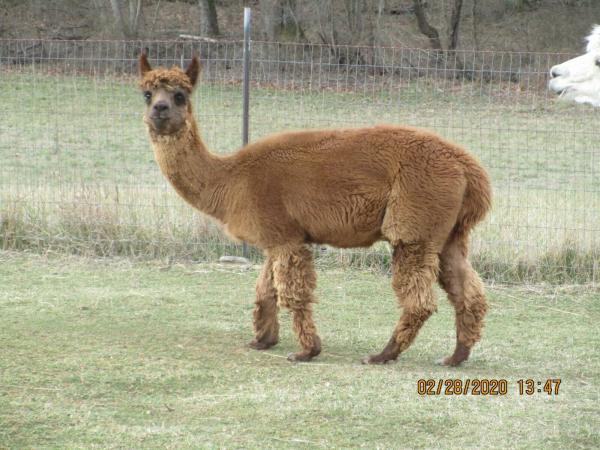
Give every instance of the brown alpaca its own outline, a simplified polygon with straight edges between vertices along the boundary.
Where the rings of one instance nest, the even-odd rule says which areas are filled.
[[[177,68],[153,70],[143,54],[140,58],[141,87],[148,105],[144,117],[159,167],[178,193],[192,206],[220,221],[229,236],[249,243],[264,250],[266,260],[257,284],[254,317],[255,338],[249,345],[256,349],[266,349],[278,343],[278,309],[285,306],[292,311],[293,327],[303,350],[290,356],[289,360],[306,361],[321,353],[321,344],[312,316],[316,278],[310,243],[327,244],[338,247],[367,247],[379,240],[387,240],[393,247],[393,286],[403,311],[390,340],[382,352],[364,359],[365,363],[384,363],[397,358],[414,340],[421,326],[436,309],[432,285],[437,278],[456,310],[457,345],[454,353],[442,361],[446,365],[457,365],[468,358],[471,348],[480,338],[487,306],[481,281],[467,259],[469,234],[474,225],[483,219],[490,207],[491,195],[488,175],[476,160],[459,147],[429,132],[415,128],[382,125],[369,128],[287,132],[270,136],[248,145],[233,155],[221,157],[210,153],[202,141],[192,112],[191,94],[201,69],[195,57],[185,72]]]

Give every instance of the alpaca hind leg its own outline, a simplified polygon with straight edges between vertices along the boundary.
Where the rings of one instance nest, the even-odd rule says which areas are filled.
[[[454,353],[440,361],[441,365],[456,366],[468,359],[472,347],[480,340],[484,323],[484,317],[487,311],[487,305],[483,285],[478,275],[473,269],[467,258],[468,250],[467,236],[459,235],[451,238],[444,248],[440,256],[440,269],[439,282],[443,289],[447,292],[448,298],[455,308],[456,318],[457,341]]]
[[[253,314],[253,322],[255,334],[255,339],[248,345],[254,349],[261,350],[267,349],[277,344],[279,333],[277,295],[273,278],[273,260],[268,254],[256,285],[256,295],[255,308]]]
[[[403,307],[403,312],[389,342],[381,353],[364,358],[362,363],[373,364],[382,364],[397,358],[399,354],[410,346],[424,322],[436,311],[436,306],[432,286],[437,276],[438,260],[437,254],[431,246],[424,243],[413,243],[411,244],[399,244],[394,248],[393,263],[393,277],[392,284],[400,303]]]
[[[313,292],[316,286],[316,274],[310,249],[303,245],[278,248],[272,251],[274,282],[277,292],[279,305],[290,309],[292,313],[293,327],[302,349],[300,352],[287,356],[290,361],[308,361],[321,352],[321,344],[312,315],[312,304],[316,301]]]

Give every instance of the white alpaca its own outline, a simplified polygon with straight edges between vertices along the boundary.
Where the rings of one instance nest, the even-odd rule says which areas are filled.
[[[587,42],[586,53],[580,56],[571,59],[558,65],[553,66],[550,71],[549,89],[560,95],[560,98],[580,103],[588,103],[596,107],[600,106],[600,25],[595,25],[592,30],[591,34],[586,38]]]

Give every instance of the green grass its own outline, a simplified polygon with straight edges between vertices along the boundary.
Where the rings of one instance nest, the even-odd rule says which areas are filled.
[[[395,448],[594,448],[600,446],[600,371],[598,322],[600,318],[600,290],[590,287],[516,287],[487,286],[491,307],[483,340],[463,367],[451,369],[434,365],[436,359],[451,350],[454,339],[452,311],[443,297],[439,299],[439,312],[429,319],[413,346],[394,364],[381,367],[362,366],[358,361],[363,355],[380,350],[387,340],[398,316],[388,277],[373,272],[320,270],[316,319],[324,345],[323,354],[310,364],[291,364],[284,357],[296,348],[288,313],[281,313],[282,333],[280,345],[264,353],[250,350],[253,286],[257,271],[213,265],[134,263],[125,259],[92,260],[75,257],[30,255],[3,251],[0,256],[0,446],[8,448]],[[461,379],[488,378],[509,380],[507,396],[418,396],[417,380],[422,379]],[[561,378],[559,395],[519,396],[517,379]]]
[[[527,90],[510,83],[487,84],[419,78],[394,84],[375,78],[362,86],[332,85],[332,89],[317,89],[297,81],[291,90],[258,85],[251,90],[251,139],[281,130],[314,127],[355,126],[386,122],[427,127],[461,144],[478,156],[491,173],[494,190],[494,208],[488,220],[477,229],[474,239],[474,259],[488,280],[567,283],[597,281],[600,250],[600,168],[597,148],[598,134],[587,125],[597,120],[598,111],[578,105],[567,105],[548,99],[542,89]],[[217,229],[195,214],[168,187],[157,169],[141,119],[143,104],[134,79],[48,74],[38,68],[16,72],[6,69],[0,80],[5,112],[0,123],[0,248],[63,252],[101,256],[111,255],[144,258],[167,257],[210,260],[224,251],[238,252]],[[214,80],[201,83],[194,99],[197,118],[209,147],[222,154],[239,148],[241,132],[241,86]],[[385,253],[376,248],[375,254],[356,251],[337,258],[369,264],[387,260]]]
[[[514,93],[504,85],[490,85],[489,92],[477,83],[446,86],[448,80],[419,80],[407,84],[399,91],[380,86],[356,90],[315,90],[302,86],[292,90],[255,86],[251,93],[251,139],[282,130],[317,127],[366,126],[376,123],[397,123],[426,127],[460,143],[482,160],[499,184],[512,183],[524,187],[544,190],[572,186],[573,174],[582,174],[589,188],[600,189],[600,181],[591,173],[596,135],[581,119],[594,114],[592,109],[552,103],[538,93]],[[6,72],[0,85],[8,95],[0,143],[3,159],[3,175],[9,177],[16,172],[33,180],[45,175],[44,185],[85,180],[87,184],[119,183],[140,185],[157,182],[157,172],[141,118],[144,106],[135,79],[94,78],[78,76]],[[241,144],[241,85],[202,81],[194,96],[196,114],[208,146],[219,154],[235,151]]]

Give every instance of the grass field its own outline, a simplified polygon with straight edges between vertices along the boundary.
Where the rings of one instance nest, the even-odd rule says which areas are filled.
[[[339,67],[287,64],[288,72],[256,73],[251,93],[250,139],[286,129],[370,125],[383,122],[426,127],[468,148],[490,170],[494,189],[494,209],[473,235],[472,260],[486,281],[491,307],[483,340],[463,367],[451,369],[434,364],[454,348],[453,311],[439,291],[439,311],[427,322],[413,346],[394,363],[380,368],[360,365],[361,357],[382,350],[399,316],[388,275],[389,249],[382,243],[369,250],[315,249],[319,280],[316,319],[323,342],[323,353],[310,364],[289,364],[285,355],[297,349],[288,312],[281,312],[281,343],[265,353],[249,350],[256,267],[234,267],[209,263],[221,255],[241,252],[217,228],[178,198],[158,171],[141,119],[143,103],[134,78],[110,76],[94,71],[94,52],[77,62],[91,70],[83,77],[68,60],[19,66],[0,65],[0,89],[3,101],[0,123],[0,448],[595,448],[600,447],[600,285],[600,146],[596,124],[600,110],[557,102],[544,91],[545,67],[523,66],[519,83],[452,80],[430,73],[410,79],[375,75],[352,81]],[[204,80],[193,98],[196,115],[208,146],[221,155],[238,149],[241,138],[241,87],[223,61],[207,62]],[[418,395],[419,379],[507,379],[507,395]],[[560,379],[559,393],[522,395],[517,386],[520,379]],[[259,252],[251,251],[251,260],[258,263]]]
[[[586,125],[598,119],[592,108],[557,103],[538,87],[530,89],[513,83],[454,82],[442,79],[414,79],[392,86],[383,78],[358,86],[335,85],[330,89],[316,89],[291,79],[287,89],[254,85],[251,94],[251,139],[284,129],[367,125],[384,122],[424,126],[461,144],[478,156],[493,176],[494,209],[486,223],[479,227],[474,238],[474,261],[486,278],[494,281],[567,283],[597,281],[600,250],[600,162],[597,132]],[[143,104],[134,79],[50,74],[38,69],[3,73],[0,88],[6,93],[0,130],[0,248],[66,252],[98,256],[167,257],[208,260],[225,251],[238,251],[215,229],[178,199],[157,170],[141,119]],[[201,84],[194,101],[201,128],[209,146],[221,154],[239,148],[241,129],[241,86],[212,79]],[[371,255],[361,252],[330,252],[330,259],[358,261],[362,265],[387,261],[386,252],[377,248]]]
[[[436,366],[433,361],[451,350],[454,339],[452,313],[445,299],[439,298],[439,311],[426,324],[413,346],[392,365],[373,367],[360,365],[361,356],[382,349],[398,316],[388,277],[373,272],[320,270],[316,318],[324,344],[323,354],[310,364],[290,364],[284,357],[296,348],[288,313],[282,313],[281,344],[266,352],[256,352],[244,346],[251,338],[251,315],[256,271],[213,265],[134,263],[125,259],[94,260],[77,257],[28,255],[23,253],[0,252],[0,447],[5,448],[444,448],[590,448],[600,447],[600,336],[597,325],[600,320],[600,290],[585,286],[556,288],[487,286],[491,307],[483,340],[465,366],[453,369]],[[416,393],[418,379],[476,379],[507,379],[509,392],[504,396],[421,396]],[[559,395],[519,395],[517,380],[530,378],[541,381],[560,377]]]

